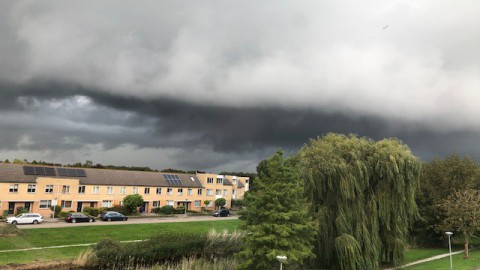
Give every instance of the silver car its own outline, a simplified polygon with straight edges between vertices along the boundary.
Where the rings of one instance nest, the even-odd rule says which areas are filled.
[[[37,224],[42,222],[43,221],[43,217],[39,214],[35,213],[23,213],[25,214],[20,214],[14,217],[10,217],[6,219],[6,223],[15,225],[20,224]]]

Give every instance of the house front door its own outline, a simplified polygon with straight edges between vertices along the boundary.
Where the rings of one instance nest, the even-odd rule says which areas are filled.
[[[8,213],[9,215],[13,215],[15,210],[15,202],[9,202],[8,207]]]
[[[29,202],[25,202],[25,204],[24,208],[28,210],[28,212],[31,212],[31,208],[30,210],[31,206],[31,203]]]
[[[77,202],[77,212],[81,212],[82,210],[83,203],[81,202]]]

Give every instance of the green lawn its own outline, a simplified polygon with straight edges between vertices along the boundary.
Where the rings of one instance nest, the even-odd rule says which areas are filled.
[[[243,222],[239,220],[220,220],[218,221],[167,223],[141,224],[98,226],[85,226],[44,229],[34,229],[22,230],[22,235],[14,237],[10,237],[0,238],[0,250],[7,250],[27,248],[89,243],[96,243],[103,239],[108,238],[124,241],[129,240],[146,239],[153,235],[165,232],[207,232],[213,229],[220,231],[226,230],[233,231]],[[64,248],[0,253],[0,264],[19,263],[65,259],[70,259],[75,257],[88,247],[71,247],[69,248]]]
[[[405,257],[403,264],[407,264],[414,261],[420,260],[438,255],[448,253],[448,249],[441,249],[435,248],[437,249],[410,249],[406,252]],[[452,251],[459,250],[460,249],[456,249]]]
[[[480,250],[470,251],[470,259],[463,259],[463,253],[459,254],[453,256],[453,269],[458,270],[471,270],[480,268]],[[409,267],[403,269],[410,270],[429,270],[433,269],[438,270],[449,270],[450,266],[449,257],[441,259]]]

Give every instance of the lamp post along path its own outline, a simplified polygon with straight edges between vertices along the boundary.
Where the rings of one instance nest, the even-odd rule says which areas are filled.
[[[453,234],[453,232],[446,232],[444,233],[448,236],[449,242],[449,246],[450,262],[450,270],[454,269],[453,268],[452,259],[451,242],[451,237]]]
[[[280,262],[280,270],[284,269],[283,268],[283,263],[286,263],[287,261],[287,257],[285,256],[278,255],[277,257],[276,255],[276,259]]]

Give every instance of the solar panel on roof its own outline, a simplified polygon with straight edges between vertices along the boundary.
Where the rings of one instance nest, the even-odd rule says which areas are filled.
[[[45,167],[44,170],[45,168],[45,175],[48,176],[56,176],[54,168]]]
[[[79,177],[86,177],[86,173],[84,169],[76,169],[76,175]]]
[[[179,180],[175,180],[176,185],[181,186],[182,186],[182,182]]]
[[[67,169],[63,168],[57,168],[57,172],[59,176],[68,176],[68,172]]]
[[[24,174],[27,175],[35,175],[34,167],[30,166],[23,166]]]
[[[45,167],[34,167],[35,173],[35,175],[45,175]]]

